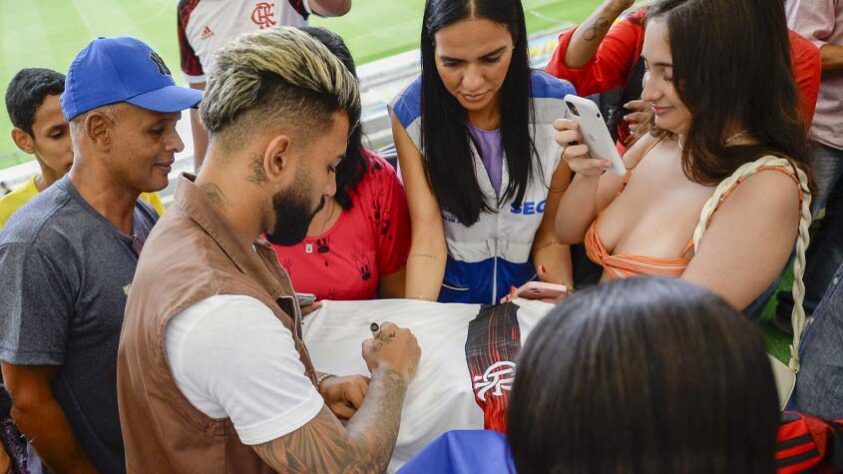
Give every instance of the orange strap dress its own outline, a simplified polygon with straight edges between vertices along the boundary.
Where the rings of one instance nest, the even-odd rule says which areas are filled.
[[[642,275],[677,277],[682,275],[690,262],[690,258],[683,257],[693,249],[693,241],[689,242],[677,258],[658,258],[624,253],[612,255],[606,249],[598,232],[597,228],[602,216],[602,211],[588,229],[585,235],[584,242],[586,253],[589,259],[603,267],[606,275],[611,279],[623,278]],[[803,195],[798,178],[792,168],[780,166],[761,166],[757,172],[774,171],[784,173],[792,179],[799,189],[800,207]],[[718,204],[718,208],[733,191],[747,178],[743,177],[723,194]]]

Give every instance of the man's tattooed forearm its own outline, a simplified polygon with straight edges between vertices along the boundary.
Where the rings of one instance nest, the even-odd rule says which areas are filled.
[[[255,451],[270,467],[279,472],[303,473],[308,472],[340,472],[334,469],[342,463],[347,449],[344,430],[342,426],[326,406],[324,406],[318,415],[303,427],[290,434],[278,439],[259,445],[254,446]]]
[[[583,38],[587,41],[592,41],[596,39],[601,32],[607,31],[611,25],[610,21],[603,17],[598,17],[593,24],[587,28],[584,33]]]
[[[260,155],[256,154],[252,154],[249,158],[250,162],[250,168],[252,171],[251,175],[247,179],[248,181],[259,186],[263,185],[265,183],[269,181],[263,167],[263,159]]]
[[[213,203],[213,204],[219,208],[224,208],[231,207],[231,203],[226,197],[222,190],[217,185],[212,183],[208,183],[200,186],[200,188],[204,191],[206,195]]]
[[[397,372],[385,369],[375,369],[363,406],[344,428],[325,405],[315,418],[298,430],[281,438],[253,447],[258,455],[274,469],[280,472],[320,472],[342,473],[385,472],[391,458],[397,436],[407,383]]]
[[[400,425],[401,415],[408,382],[395,371],[386,369],[376,369],[372,375],[372,379],[363,405],[348,425],[349,432],[364,440],[364,445],[368,445],[368,453],[371,457],[372,465],[379,472],[385,472],[391,458]]]

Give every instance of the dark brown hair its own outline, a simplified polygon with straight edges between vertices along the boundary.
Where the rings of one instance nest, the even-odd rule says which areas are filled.
[[[42,68],[28,68],[18,71],[9,84],[5,96],[6,107],[11,123],[35,138],[33,127],[36,113],[48,95],[59,95],[65,91],[65,76],[58,72]]]
[[[456,216],[463,225],[470,226],[478,221],[481,213],[497,211],[502,203],[512,199],[517,204],[521,203],[534,172],[541,173],[530,124],[535,121],[531,98],[531,72],[524,12],[520,0],[426,0],[421,37],[422,86],[421,99],[422,121],[422,151],[430,185],[442,209]],[[435,34],[443,28],[469,18],[484,18],[506,26],[512,38],[514,46],[510,65],[499,93],[500,130],[509,182],[497,202],[488,202],[481,189],[476,175],[470,147],[471,139],[467,126],[467,112],[446,88],[437,70],[435,60]]]
[[[691,181],[707,185],[715,185],[732,174],[737,168],[766,154],[772,154],[789,158],[793,163],[808,171],[806,134],[791,62],[791,52],[783,2],[778,0],[661,0],[648,10],[648,21],[664,21],[668,30],[669,42],[673,57],[673,76],[679,96],[694,117],[683,144],[682,161],[685,174]],[[741,125],[761,143],[754,145],[730,146],[725,143],[725,128],[730,124]]]
[[[745,473],[772,474],[779,412],[776,388],[762,336],[750,321],[715,294],[678,279],[642,277],[614,281],[578,292],[552,310],[530,335],[521,353],[508,412],[508,435],[517,471],[530,474],[553,473]]]
[[[350,131],[346,153],[344,158],[337,167],[336,174],[336,191],[335,198],[343,210],[349,210],[354,206],[351,197],[351,193],[356,191],[357,186],[364,177],[369,167],[369,161],[364,155],[362,126],[358,125]],[[343,64],[354,77],[358,79],[354,60],[343,39],[335,33],[321,27],[300,27],[304,31],[327,47]]]

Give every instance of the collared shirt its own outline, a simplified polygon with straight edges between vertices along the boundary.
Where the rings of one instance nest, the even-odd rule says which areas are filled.
[[[843,5],[840,0],[787,0],[786,9],[789,27],[803,36],[820,48],[827,44],[843,45]],[[814,140],[836,149],[843,149],[843,98],[843,71],[824,71],[821,81],[817,104],[810,134]]]

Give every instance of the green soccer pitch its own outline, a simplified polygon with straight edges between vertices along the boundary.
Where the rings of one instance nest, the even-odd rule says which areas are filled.
[[[98,36],[134,36],[150,44],[165,60],[179,83],[184,82],[179,73],[179,56],[176,32],[176,0],[0,0],[0,19],[2,26],[0,49],[0,94],[5,97],[6,86],[16,72],[23,67],[45,67],[65,72],[74,56],[92,39]],[[329,28],[343,36],[353,53],[358,65],[418,47],[424,0],[353,0],[352,11],[344,17],[323,19],[312,17],[312,24]],[[523,0],[529,32],[539,32],[563,24],[581,21],[599,4],[601,0]],[[11,125],[4,107],[0,122],[0,169],[30,160],[28,155],[12,154],[16,149],[8,135]]]

